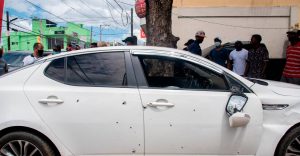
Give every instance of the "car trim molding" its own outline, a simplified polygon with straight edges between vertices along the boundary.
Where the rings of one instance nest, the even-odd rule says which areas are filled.
[[[262,104],[263,108],[263,110],[282,110],[288,107],[290,105],[286,104]]]

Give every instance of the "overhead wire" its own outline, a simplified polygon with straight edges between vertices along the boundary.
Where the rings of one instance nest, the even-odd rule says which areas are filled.
[[[50,14],[55,17],[68,23],[70,22],[64,19],[65,18],[60,17],[57,15],[39,6],[35,4],[28,0],[24,0],[35,7],[40,9],[41,10]],[[81,28],[83,27],[79,27],[81,26],[75,24],[76,27]]]
[[[104,17],[105,16],[101,15],[101,13],[100,13],[96,10],[91,7],[87,4],[85,4],[87,3],[82,0],[80,0],[80,2],[90,9],[96,14],[102,16],[100,17]],[[110,17],[105,17],[106,18],[112,18]]]
[[[74,11],[81,15],[86,17],[88,18],[90,17],[82,13],[68,4],[64,1],[66,0],[61,0],[62,4],[63,3]]]

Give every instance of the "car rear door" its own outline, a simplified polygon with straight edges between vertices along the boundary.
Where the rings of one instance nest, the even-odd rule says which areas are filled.
[[[140,155],[144,155],[143,116],[143,109],[136,84],[131,63],[127,61],[130,59],[129,52],[119,51],[113,52],[96,52],[71,56],[60,58],[45,62],[30,78],[25,85],[24,89],[27,96],[32,105],[41,118],[62,143],[75,155],[129,155],[133,154]]]
[[[230,128],[228,120],[228,116],[224,110],[231,94],[229,90],[229,84],[222,72],[213,70],[208,67],[188,59],[181,54],[179,55],[169,52],[154,52],[133,51],[133,60],[135,71],[138,77],[139,89],[144,107],[145,135],[145,154],[148,155],[249,155],[255,155],[258,147],[262,130],[262,110],[260,101],[255,94],[248,92],[245,93],[249,99],[243,111],[251,115],[251,121],[246,127],[236,128]]]

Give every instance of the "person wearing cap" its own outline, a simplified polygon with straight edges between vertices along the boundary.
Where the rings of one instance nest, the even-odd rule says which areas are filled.
[[[194,41],[193,39],[190,39],[183,45],[187,47],[183,48],[183,50],[188,51],[188,46],[192,44]]]
[[[127,39],[121,40],[128,46],[133,45],[137,45],[137,40],[136,36],[132,36],[130,37],[125,38]]]
[[[202,56],[200,55],[202,55],[202,51],[200,45],[203,41],[205,37],[205,32],[203,31],[198,31],[197,33],[196,31],[195,37],[195,41],[189,46],[188,47],[188,51],[194,54]]]
[[[249,50],[246,68],[245,75],[246,76],[252,78],[258,78],[262,79],[266,78],[266,72],[267,64],[269,60],[269,53],[265,45],[260,43],[262,39],[261,35],[257,34],[253,34],[255,35],[252,35],[250,43],[251,44],[251,48]]]
[[[215,48],[211,50],[209,55],[209,59],[218,64],[224,67],[226,67],[226,61],[228,61],[228,59],[230,51],[222,47],[221,42],[222,44],[222,40],[218,37],[214,39],[214,44]]]
[[[286,54],[286,62],[281,80],[283,82],[291,83],[300,85],[300,42],[299,37],[300,31],[296,29],[294,29],[292,30],[287,32],[287,36],[290,43],[291,44],[287,47]]]

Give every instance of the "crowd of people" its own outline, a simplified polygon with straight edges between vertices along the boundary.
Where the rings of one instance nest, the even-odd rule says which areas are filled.
[[[207,58],[218,64],[231,70],[241,76],[253,78],[265,79],[267,66],[269,59],[269,53],[266,46],[261,43],[262,39],[261,35],[257,34],[253,34],[250,41],[250,46],[247,51],[244,47],[242,41],[236,41],[234,45],[235,50],[229,50],[222,46],[222,41],[218,36],[214,40],[214,48],[210,52]],[[287,32],[287,36],[290,43],[286,51],[286,64],[282,76],[281,81],[300,85],[300,30],[293,29],[293,30]],[[191,39],[187,41],[184,45],[186,46],[183,50],[202,56],[202,51],[200,45],[206,37],[204,31],[198,31],[195,35],[195,40]]]
[[[245,49],[241,41],[236,41],[234,45],[235,49],[231,51],[222,46],[222,40],[218,37],[214,38],[214,48],[209,52],[208,58],[212,61],[218,64],[231,70],[241,76],[253,78],[258,78],[262,79],[266,78],[266,70],[269,58],[269,53],[266,46],[261,43],[262,39],[261,35],[257,34],[253,34],[250,41],[251,48]],[[281,81],[300,85],[300,30],[292,30],[287,32],[287,36],[290,43],[286,51],[286,64],[282,76]],[[202,56],[202,51],[200,45],[204,40],[206,36],[204,31],[198,31],[195,35],[195,40],[191,39],[186,42],[184,50],[188,51],[194,54]],[[43,56],[44,50],[42,43],[35,43],[33,47],[33,53],[25,57],[23,61],[24,66],[31,64]],[[2,58],[3,51],[4,50],[0,49],[0,75],[8,72],[8,67],[6,63]],[[122,40],[127,46],[133,45],[137,45],[137,38],[134,36]],[[95,43],[95,42],[90,45],[91,48],[100,47],[104,47],[108,45],[104,42],[101,42]],[[68,44],[66,51],[80,50],[80,46]],[[53,49],[53,54],[57,54],[61,52],[61,45],[56,45]]]

